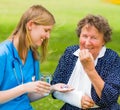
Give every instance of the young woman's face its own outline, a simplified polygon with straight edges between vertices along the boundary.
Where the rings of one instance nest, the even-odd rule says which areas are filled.
[[[46,39],[49,39],[51,30],[52,30],[53,25],[48,26],[40,25],[32,24],[30,34],[33,44],[37,46],[41,46],[42,42]]]
[[[83,49],[88,49],[91,54],[92,54],[94,58],[96,58],[104,44],[105,44],[103,37],[103,34],[98,31],[94,26],[90,26],[86,25],[82,28],[79,41],[80,45],[80,49],[82,50]]]

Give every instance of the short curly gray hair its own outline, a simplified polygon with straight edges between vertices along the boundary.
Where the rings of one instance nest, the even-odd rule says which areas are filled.
[[[101,33],[103,33],[103,35],[105,43],[109,42],[111,39],[112,29],[110,27],[110,25],[109,25],[107,20],[103,17],[99,15],[88,15],[82,19],[78,22],[76,32],[77,32],[77,36],[80,37],[81,31],[82,28],[87,24],[91,25],[89,26],[93,26]]]

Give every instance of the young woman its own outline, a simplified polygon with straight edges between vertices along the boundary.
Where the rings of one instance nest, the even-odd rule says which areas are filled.
[[[22,16],[17,26],[9,38],[0,44],[0,68],[1,66],[0,75],[0,110],[8,110],[6,109],[13,110],[33,110],[33,109],[30,104],[30,102],[38,99],[49,93],[50,93],[51,90],[57,90],[62,91],[60,87],[65,85],[63,84],[57,84],[51,87],[48,83],[39,80],[39,58],[42,62],[45,59],[48,40],[50,37],[50,33],[55,23],[55,20],[52,14],[46,9],[43,6],[39,5],[34,5],[28,9]],[[41,47],[41,54],[38,53],[38,48]]]

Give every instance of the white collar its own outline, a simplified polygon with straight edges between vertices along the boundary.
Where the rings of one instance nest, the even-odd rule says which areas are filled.
[[[104,47],[103,45],[102,49],[101,49],[99,54],[96,59],[103,57],[105,53],[106,49],[105,45]],[[73,54],[78,57],[79,55],[80,49],[77,49]]]

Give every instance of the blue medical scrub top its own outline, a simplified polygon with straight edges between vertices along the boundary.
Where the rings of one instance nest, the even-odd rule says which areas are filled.
[[[7,40],[0,44],[0,91],[2,91],[10,89],[15,87],[19,85],[17,80],[18,77],[20,84],[22,81],[22,79],[20,71],[20,66],[21,64],[21,69],[23,74],[24,82],[24,83],[31,82],[32,80],[32,78],[34,75],[37,81],[39,78],[39,62],[34,60],[32,55],[32,51],[30,50],[29,49],[25,64],[23,65],[21,60],[15,47],[13,46],[11,41]],[[24,94],[14,99],[2,104],[0,104],[0,110],[29,110],[33,110],[32,106],[30,105],[30,101],[27,95],[27,93]],[[15,76],[12,65],[13,61],[14,62],[15,68],[17,74],[17,78]],[[13,54],[14,52],[14,56]]]

